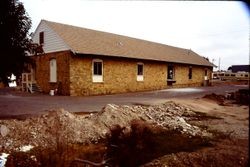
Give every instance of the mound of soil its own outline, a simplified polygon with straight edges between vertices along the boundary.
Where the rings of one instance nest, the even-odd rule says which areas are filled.
[[[219,142],[213,147],[204,148],[197,151],[186,152],[182,151],[175,154],[168,154],[157,159],[149,163],[143,165],[140,167],[162,167],[167,165],[169,167],[191,167],[189,166],[196,167],[247,167],[249,163],[248,151],[249,150],[245,147],[248,146],[248,140],[237,139],[235,140],[225,139]]]
[[[122,105],[108,104],[99,113],[79,114],[73,114],[63,109],[53,110],[46,114],[40,116],[20,120],[14,119],[0,120],[0,160],[5,163],[2,159],[9,157],[5,166],[47,166],[80,166],[84,163],[89,162],[100,162],[104,165],[107,159],[104,155],[108,154],[109,159],[115,160],[111,166],[138,166],[143,164],[149,162],[146,166],[163,166],[167,164],[169,166],[212,166],[223,166],[223,161],[230,159],[229,163],[238,166],[244,166],[248,164],[248,147],[246,147],[248,139],[237,139],[231,140],[225,137],[222,142],[215,141],[216,133],[207,130],[206,126],[210,124],[219,124],[225,126],[230,125],[226,122],[233,118],[231,114],[229,119],[219,119],[213,115],[207,116],[184,106],[171,101],[160,105],[149,106],[137,105],[130,106]],[[217,101],[222,97],[215,95],[206,96]],[[244,123],[245,127],[246,118],[240,118]],[[234,145],[234,149],[230,152],[229,148]],[[208,147],[201,150],[200,147]],[[239,155],[236,159],[232,157]],[[214,162],[210,161],[215,158]]]
[[[173,129],[192,136],[200,135],[201,136],[209,135],[196,126],[192,126],[185,121],[185,116],[196,114],[189,109],[176,104],[174,102],[170,102],[161,105],[153,106],[141,106],[137,105],[133,106],[125,106],[127,105],[120,106],[112,104],[106,105],[99,113],[84,115],[78,115],[68,112],[63,109],[51,111],[47,114],[37,117],[30,118],[23,120],[0,120],[0,125],[6,129],[6,135],[0,135],[0,152],[7,151],[16,150],[25,145],[31,145],[35,147],[52,147],[56,146],[58,142],[61,143],[93,143],[98,141],[106,136],[112,126],[117,125],[124,127],[129,127],[131,120],[142,120],[162,127],[166,129]]]
[[[203,97],[204,98],[212,100],[216,102],[220,105],[224,105],[225,96],[222,95],[218,95],[214,93],[210,94],[208,94]]]
[[[239,89],[236,93],[235,91],[234,98],[238,104],[249,105],[250,97],[250,92],[249,88],[247,89]]]

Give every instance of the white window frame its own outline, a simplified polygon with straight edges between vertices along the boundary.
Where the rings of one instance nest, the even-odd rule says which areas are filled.
[[[93,59],[92,62],[92,82],[96,83],[100,83],[103,82],[103,60],[99,59]],[[101,70],[102,74],[100,75],[98,75],[94,74],[94,63],[98,62],[97,63],[99,62],[100,63],[101,61],[102,65],[102,72]]]
[[[50,81],[48,81],[54,83],[57,82],[57,62],[55,58],[51,58],[53,59],[50,59],[49,63],[50,69]]]
[[[144,64],[142,62],[138,62],[136,68],[137,66],[137,72],[136,70],[137,74],[137,81],[141,82],[144,81]],[[139,75],[138,72],[138,66],[141,65],[142,65],[142,75]]]

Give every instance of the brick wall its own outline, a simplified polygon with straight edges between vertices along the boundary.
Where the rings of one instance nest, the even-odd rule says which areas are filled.
[[[48,54],[41,55],[34,57],[36,62],[35,74],[35,78],[37,82],[38,85],[40,86],[44,93],[49,93],[51,89],[56,90],[54,89],[58,89],[58,93],[64,95],[70,95],[69,88],[69,63],[71,56],[72,55],[70,51],[61,51],[63,52],[46,53]],[[55,60],[56,58],[57,68],[57,82],[53,83],[50,82],[50,60],[54,58]]]

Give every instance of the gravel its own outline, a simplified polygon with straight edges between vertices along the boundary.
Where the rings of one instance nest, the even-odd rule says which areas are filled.
[[[54,147],[59,143],[65,144],[82,143],[93,143],[97,142],[108,134],[111,127],[115,125],[119,125],[123,127],[130,127],[131,120],[142,120],[169,130],[175,130],[190,136],[207,136],[210,134],[196,126],[191,125],[186,122],[189,116],[197,114],[188,108],[172,102],[168,102],[163,104],[150,106],[136,105],[131,106],[110,104],[106,105],[100,112],[93,114],[77,115],[69,112],[63,109],[52,110],[47,114],[23,120],[17,120],[13,119],[7,120],[0,120],[1,131],[0,140],[0,153],[5,152],[18,151],[18,149],[28,145],[33,148],[36,147]]]

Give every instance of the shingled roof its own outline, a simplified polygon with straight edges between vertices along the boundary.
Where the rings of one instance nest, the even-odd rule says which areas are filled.
[[[175,47],[153,42],[138,39],[110,33],[93,30],[74,26],[43,20],[52,29],[56,32],[71,49],[74,53],[79,54],[91,54],[107,56],[121,57],[160,61],[176,63],[180,63],[196,65],[209,66],[213,66],[213,64],[208,61],[191,50]]]

